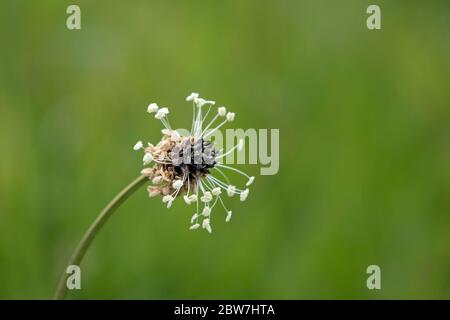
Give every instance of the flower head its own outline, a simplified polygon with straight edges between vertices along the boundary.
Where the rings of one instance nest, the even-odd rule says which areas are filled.
[[[242,150],[244,144],[243,140],[223,154],[215,148],[214,142],[208,138],[225,124],[234,120],[235,112],[227,112],[226,108],[222,106],[218,108],[215,116],[204,126],[203,124],[215,102],[201,98],[198,93],[192,93],[185,99],[193,104],[193,119],[190,133],[186,136],[182,136],[176,131],[171,128],[168,118],[169,109],[165,107],[160,107],[155,103],[150,104],[147,109],[147,113],[155,113],[155,118],[161,121],[165,128],[162,131],[163,137],[157,145],[148,144],[145,148],[141,140],[134,146],[134,150],[144,150],[143,163],[146,168],[140,172],[149,178],[152,183],[147,189],[150,197],[162,196],[162,201],[169,209],[176,198],[181,197],[187,205],[195,204],[195,212],[191,218],[190,230],[205,229],[208,233],[212,232],[211,221],[213,208],[219,204],[224,208],[226,222],[230,221],[232,213],[225,205],[223,197],[225,192],[229,197],[238,195],[241,201],[245,201],[249,194],[248,186],[252,184],[255,178],[235,168],[223,164],[222,159],[235,150]],[[244,188],[240,189],[228,182],[228,178],[222,169],[232,171],[242,175],[247,179]],[[224,119],[216,126],[216,121],[220,118]],[[220,174],[219,178],[214,175],[216,172]],[[205,113],[203,108],[208,109]],[[226,181],[221,180],[222,176]]]

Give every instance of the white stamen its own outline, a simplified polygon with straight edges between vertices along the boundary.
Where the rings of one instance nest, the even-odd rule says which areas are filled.
[[[223,117],[224,116],[226,115],[226,108],[223,106],[218,108],[218,112],[219,116]]]
[[[229,186],[213,176],[207,176],[206,178],[211,184],[212,182],[213,187],[217,186],[216,185],[224,189],[227,189],[228,187]]]
[[[209,217],[211,212],[211,208],[209,207],[204,207],[202,214],[203,216],[208,217]]]
[[[193,133],[194,137],[198,138],[202,129],[202,110],[197,103],[200,98],[194,100],[194,104],[196,105],[198,110],[194,107],[194,114],[196,113],[195,119],[193,125]],[[203,101],[205,100],[203,99],[202,99]]]
[[[217,195],[221,194],[221,189],[219,187],[215,187],[217,188],[212,189],[212,194],[215,196],[219,196]]]
[[[205,103],[206,105],[206,101],[205,99],[196,97],[194,100],[194,102],[198,108],[201,108]]]
[[[170,195],[165,195],[162,199],[163,204],[164,203],[167,203],[172,200],[172,196]]]
[[[254,182],[255,178],[254,176],[251,176],[246,184],[247,188],[249,186]]]
[[[187,98],[186,96],[186,101],[193,101],[198,98],[199,94],[194,92],[192,92]]]
[[[238,151],[241,151],[243,147],[244,142],[243,139],[240,139],[237,145],[234,146],[229,150],[225,153],[217,157],[216,158],[216,159],[220,159],[224,157],[225,157],[231,153],[236,149],[238,149]]]
[[[215,121],[219,116],[219,114],[216,114],[213,118],[203,130],[201,134],[203,136],[209,128]]]
[[[212,106],[210,105],[207,111],[203,117],[202,120],[202,124],[204,122],[208,115],[210,111]]]
[[[246,177],[250,180],[252,178],[244,172],[240,170],[230,166],[220,164],[216,164],[216,166],[236,172]]]
[[[193,225],[188,229],[191,230],[195,230],[199,228],[200,226],[201,225],[197,223]]]
[[[226,207],[220,195],[218,198],[222,206],[227,213],[229,211]]]
[[[195,194],[191,194],[193,195],[189,196],[189,200],[192,202],[196,202],[197,200],[197,195]]]
[[[173,130],[171,128],[171,126],[167,117],[164,117],[160,119],[160,120],[165,127],[166,128],[169,130]]]
[[[186,178],[186,173],[185,173],[182,178],[183,179],[174,181],[172,185],[176,190],[172,195],[172,201],[176,198],[180,191],[182,186],[184,185],[184,182]],[[173,204],[169,203],[168,208]]]
[[[133,150],[134,150],[136,151],[142,148],[143,148],[143,144],[142,141],[139,141],[134,145]]]
[[[159,108],[157,104],[156,103],[152,103],[148,105],[147,111],[148,113],[152,113],[156,112]]]
[[[192,224],[198,219],[198,215],[196,212],[191,218],[191,224]]]
[[[206,100],[202,98],[195,98],[194,101],[198,108],[200,108],[205,105],[207,104],[214,105],[215,103],[215,101],[210,100]]]
[[[168,108],[164,107],[165,108],[160,108],[156,113],[155,118],[161,120],[169,114],[169,112]]]
[[[158,110],[158,112],[162,114],[164,114],[165,117],[168,113],[169,115],[169,109],[166,107],[164,107]]]
[[[172,185],[174,189],[178,189],[177,190],[181,188],[183,185],[183,181],[181,180],[175,180]]]
[[[218,186],[219,186],[223,189],[227,190],[229,186],[229,185],[218,179],[211,175],[210,175],[206,177],[207,180],[212,182]],[[238,193],[243,190],[241,190],[237,188],[234,189],[239,192],[234,192],[237,193]]]
[[[209,233],[213,232],[212,231],[210,224],[210,219],[208,218],[206,219],[204,219],[202,223],[202,228],[206,229],[208,232]]]
[[[196,117],[196,109],[194,105],[194,102],[192,108],[193,109],[192,116],[192,121],[191,126],[190,135],[192,135],[194,128],[195,121]]]
[[[225,221],[228,223],[231,219],[232,215],[232,211],[228,211],[227,214]]]
[[[241,192],[240,197],[240,201],[245,201],[249,193],[249,189],[245,189],[245,190]]]
[[[213,199],[212,198],[211,192],[207,191],[206,191],[200,199],[203,202],[209,202]]]
[[[184,194],[183,198],[186,204],[190,205],[191,203],[191,199],[190,201],[189,196],[185,195]]]
[[[236,187],[232,185],[229,185],[227,189],[227,193],[229,197],[232,197],[236,192]]]
[[[198,214],[199,210],[199,201],[197,196],[196,203],[196,211]],[[196,194],[198,194],[199,184],[199,183],[198,181],[195,185],[195,190]]]
[[[235,117],[235,113],[233,112],[228,112],[226,116],[227,121],[230,122],[234,121]]]
[[[226,120],[221,123],[215,128],[211,130],[209,130],[206,134],[206,130],[202,131],[205,133],[203,137],[204,139],[210,136],[211,135],[226,123],[227,123],[227,120]]]
[[[225,180],[228,183],[226,184],[231,184],[231,183],[228,177],[222,170],[217,167],[217,166],[218,165],[214,166],[214,170],[215,168],[219,173]]]
[[[150,153],[145,153],[144,157],[143,158],[143,165],[147,165],[152,162],[153,158],[152,154]]]

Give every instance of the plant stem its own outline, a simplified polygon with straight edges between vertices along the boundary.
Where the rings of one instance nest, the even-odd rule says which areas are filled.
[[[127,186],[109,202],[109,203],[101,212],[86,232],[73,253],[68,263],[68,266],[73,265],[79,266],[90,245],[102,227],[117,208],[131,195],[143,185],[147,182],[148,177],[141,175]],[[66,282],[69,275],[64,270],[53,299],[64,299],[67,292],[67,286]]]

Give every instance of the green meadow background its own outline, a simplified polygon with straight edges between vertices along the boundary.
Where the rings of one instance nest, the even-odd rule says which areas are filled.
[[[82,265],[82,290],[68,294],[72,299],[171,299],[240,298],[259,299],[350,298],[367,299],[450,298],[450,3],[446,1],[328,1],[322,0],[196,1],[60,1],[1,1],[0,7],[0,299],[50,299],[67,260],[79,239],[104,205],[141,171],[141,154],[131,151],[136,140],[158,142],[161,125],[145,113],[146,106],[153,101],[171,108],[170,120],[175,127],[190,127],[191,107],[183,99],[194,90],[236,112],[235,128],[280,128],[280,171],[275,176],[260,176],[258,164],[241,167],[257,178],[245,203],[233,198],[226,201],[234,213],[232,223],[224,224],[225,213],[214,210],[213,234],[187,231],[193,210],[179,201],[168,211],[158,199],[149,199],[143,188],[121,207],[98,236]],[[366,28],[366,7],[377,3],[382,9],[382,30],[370,31]],[[66,7],[72,3],[81,6],[82,30],[66,30]],[[366,289],[366,267],[373,264],[381,266],[381,291]]]

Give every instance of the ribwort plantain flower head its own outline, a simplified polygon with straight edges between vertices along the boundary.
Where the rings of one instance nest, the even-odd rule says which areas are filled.
[[[190,230],[205,229],[208,233],[212,232],[211,221],[213,208],[220,205],[224,210],[226,223],[231,220],[232,212],[226,207],[224,199],[225,195],[229,197],[238,196],[242,202],[247,199],[249,192],[248,188],[253,182],[255,178],[233,167],[228,166],[222,163],[223,158],[237,149],[242,151],[243,145],[243,140],[223,154],[216,147],[210,136],[228,122],[232,122],[235,117],[235,112],[228,112],[222,105],[205,127],[204,123],[216,102],[201,98],[198,93],[193,92],[185,100],[192,103],[193,115],[191,129],[188,135],[182,137],[177,131],[172,129],[168,117],[169,109],[152,102],[147,109],[147,113],[154,114],[155,118],[161,121],[164,127],[162,131],[163,136],[160,142],[155,145],[149,143],[145,146],[140,140],[132,148],[137,151],[141,149],[144,153],[142,161],[145,168],[140,172],[149,178],[151,184],[147,189],[150,197],[162,196],[162,201],[169,209],[177,198],[182,198],[186,204],[195,207],[195,211],[190,221],[191,223]],[[244,176],[247,180],[244,187],[239,188],[229,183],[225,170],[233,171]],[[219,177],[215,177],[215,173],[219,173]]]

